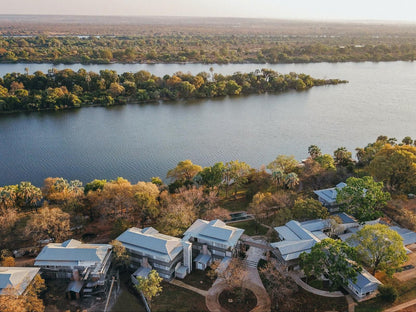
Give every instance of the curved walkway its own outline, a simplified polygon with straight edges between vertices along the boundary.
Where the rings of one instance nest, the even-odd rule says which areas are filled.
[[[414,305],[416,305],[416,299],[412,299],[414,300],[411,300],[402,304],[395,306],[391,308],[385,309],[384,312],[393,312],[400,311],[406,308],[410,307]]]
[[[243,282],[243,287],[251,290],[256,296],[257,300],[257,304],[255,308],[250,311],[253,312],[270,312],[271,303],[270,298],[263,285],[257,270],[257,264],[264,252],[262,249],[251,246],[247,252],[247,256],[246,260],[247,264],[246,275]],[[208,291],[206,298],[206,307],[212,312],[228,312],[227,310],[220,306],[218,299],[220,293],[228,286],[223,278],[217,278],[212,287]]]
[[[301,279],[299,275],[291,271],[290,275],[296,283],[297,285],[301,287],[305,290],[309,292],[320,296],[334,298],[340,297],[344,297],[345,296],[342,292],[338,291],[335,291],[331,292],[318,289],[312,287],[303,281]]]

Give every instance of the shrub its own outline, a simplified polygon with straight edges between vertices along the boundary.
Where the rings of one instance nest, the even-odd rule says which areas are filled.
[[[380,294],[379,295],[382,299],[388,302],[395,302],[399,295],[397,290],[394,286],[390,285],[380,285],[378,289]]]

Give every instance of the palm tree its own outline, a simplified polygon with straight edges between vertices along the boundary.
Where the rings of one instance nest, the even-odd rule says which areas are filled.
[[[276,169],[276,170],[272,172],[272,179],[276,182],[276,186],[278,187],[282,185],[285,179],[285,175],[283,171],[279,169]]]
[[[288,188],[293,188],[299,184],[299,178],[297,174],[293,172],[290,173],[286,175],[284,180],[285,184]]]

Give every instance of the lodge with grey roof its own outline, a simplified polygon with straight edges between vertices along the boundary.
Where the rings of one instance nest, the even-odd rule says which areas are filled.
[[[215,260],[221,260],[225,257],[232,257],[236,255],[237,251],[237,246],[240,238],[244,231],[245,230],[227,225],[222,220],[215,220],[209,221],[198,219],[188,229],[184,234],[183,240],[191,242],[195,265],[197,269],[203,270]]]
[[[87,281],[94,284],[89,286],[103,285],[105,281],[105,277],[111,263],[111,256],[112,246],[108,244],[85,244],[75,239],[71,239],[61,243],[51,243],[44,247],[35,260],[34,265],[41,267],[41,271],[44,276],[50,278],[66,278],[81,281]]]
[[[38,273],[40,269],[31,267],[0,267],[0,295],[24,295],[28,287],[32,282],[35,277]]]
[[[323,206],[327,207],[330,212],[336,211],[338,210],[338,206],[336,200],[338,190],[340,190],[346,186],[346,183],[342,182],[339,182],[335,187],[326,189],[319,190],[315,190],[314,193],[318,196],[318,200],[323,204]]]
[[[126,249],[131,258],[131,267],[138,269],[142,267],[156,270],[162,278],[169,280],[175,277],[183,278],[186,274],[191,272],[192,267],[191,256],[191,244],[178,238],[171,236],[159,233],[155,228],[149,227],[142,229],[134,227],[127,230],[117,238]]]

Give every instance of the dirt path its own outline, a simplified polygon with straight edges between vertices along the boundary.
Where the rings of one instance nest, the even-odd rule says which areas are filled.
[[[408,307],[410,307],[414,305],[416,305],[416,299],[412,299],[414,300],[411,300],[402,304],[395,306],[391,308],[385,309],[384,312],[395,312],[400,311]]]

